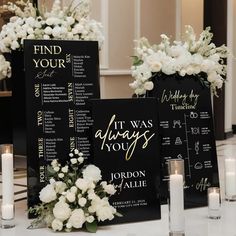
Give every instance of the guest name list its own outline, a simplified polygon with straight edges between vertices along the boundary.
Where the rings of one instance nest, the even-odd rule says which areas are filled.
[[[67,160],[69,152],[76,148],[84,153],[85,158],[90,158],[90,150],[91,146],[89,133],[92,123],[88,99],[95,98],[99,98],[99,77],[98,46],[97,42],[69,41],[64,41],[26,40],[25,45],[26,91],[27,135],[28,176],[29,202],[29,207],[38,202],[38,193],[45,183],[46,179],[46,166],[54,159]]]

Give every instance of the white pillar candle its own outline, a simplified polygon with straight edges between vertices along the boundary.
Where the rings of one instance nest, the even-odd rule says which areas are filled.
[[[220,208],[220,194],[215,191],[212,192],[208,194],[210,195],[208,196],[209,200],[209,208],[212,210],[219,210]]]
[[[184,231],[184,226],[185,222],[184,217],[184,199],[183,180],[183,176],[179,174],[174,174],[170,175],[170,222],[170,230],[173,232],[179,232]]]
[[[12,204],[4,204],[4,206],[3,204],[1,208],[2,210],[2,219],[6,220],[10,220],[14,218],[14,205]]]
[[[232,158],[226,158],[225,161],[225,170],[226,174],[228,172],[235,172],[236,174],[236,159]]]
[[[13,181],[14,177],[13,162],[13,154],[9,153],[4,153],[1,155],[2,163],[2,217],[3,219],[7,219],[9,216],[13,216],[14,208],[13,210],[14,200],[14,186]]]
[[[226,172],[225,175],[225,192],[226,196],[232,196],[236,195],[236,172]]]

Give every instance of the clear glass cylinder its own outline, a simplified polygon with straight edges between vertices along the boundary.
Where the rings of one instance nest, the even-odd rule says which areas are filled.
[[[13,160],[13,145],[11,144],[2,144],[4,145],[0,145],[1,156],[2,176],[2,194],[1,215],[1,227],[4,228],[11,228],[15,226],[14,220],[15,216],[14,207],[14,170],[13,165],[14,167]]]
[[[228,201],[236,201],[236,158],[226,158],[225,161],[225,195],[225,199]]]
[[[221,217],[221,205],[220,188],[218,187],[211,187],[209,188],[208,189],[208,217],[211,219],[220,219]]]
[[[184,205],[184,160],[178,159],[173,159],[168,161],[169,179],[169,201],[168,199],[169,207],[169,235],[172,236],[183,236],[185,231],[185,226]]]

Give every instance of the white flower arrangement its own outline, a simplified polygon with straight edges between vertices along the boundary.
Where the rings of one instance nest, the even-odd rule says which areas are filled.
[[[116,192],[114,185],[110,184],[105,181],[101,181],[102,178],[100,169],[94,165],[85,165],[84,162],[83,154],[76,149],[69,156],[71,157],[70,161],[63,167],[57,160],[53,160],[48,169],[49,175],[50,177],[49,182],[40,192],[39,197],[42,203],[30,209],[29,212],[38,215],[38,218],[32,222],[30,228],[35,228],[45,226],[53,229],[53,231],[64,231],[69,232],[75,229],[79,229],[84,227],[90,232],[96,232],[97,228],[97,224],[99,221],[112,220],[116,216],[121,216],[112,205],[108,202],[110,196],[115,194]]]
[[[135,48],[135,54],[133,64],[131,68],[134,79],[130,86],[134,91],[136,95],[143,95],[154,88],[154,84],[152,80],[155,76],[161,76],[162,74],[169,75],[174,75],[182,77],[189,75],[197,76],[203,84],[210,87],[212,92],[216,95],[217,93],[217,89],[221,88],[225,80],[226,70],[225,59],[227,56],[227,49],[225,45],[218,47],[213,43],[211,42],[213,35],[210,31],[210,27],[207,27],[200,35],[199,39],[197,39],[193,29],[191,26],[186,26],[186,30],[183,36],[183,41],[174,41],[172,45],[169,38],[165,34],[160,35],[162,40],[160,44],[151,45],[145,37],[137,41],[137,45]]]
[[[52,7],[51,12],[45,9],[41,12],[32,5],[29,0],[25,1],[21,0],[16,2],[17,4],[12,3],[2,6],[2,8],[13,13],[14,13],[9,22],[3,26],[0,35],[0,53],[7,53],[13,50],[22,50],[24,39],[43,39],[47,40],[51,39],[60,40],[76,40],[99,41],[99,49],[103,45],[104,37],[102,31],[102,24],[90,18],[91,7],[90,0],[80,0],[76,6],[73,0],[71,1],[67,7],[62,7],[61,0],[55,0]],[[1,67],[0,72],[1,74]]]
[[[0,55],[0,80],[7,78],[10,78],[11,76],[11,69],[10,62],[6,61],[5,57],[2,55]]]

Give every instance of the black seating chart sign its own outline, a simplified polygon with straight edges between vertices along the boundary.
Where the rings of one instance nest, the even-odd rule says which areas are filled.
[[[185,160],[185,208],[199,207],[207,205],[207,188],[211,186],[218,186],[219,182],[218,171],[212,114],[211,97],[210,89],[203,85],[199,79],[192,77],[176,78],[172,76],[154,77],[154,89],[147,94],[151,97],[157,97],[159,101],[159,111],[161,143],[162,173],[162,199],[164,202],[168,192],[167,182],[168,178],[167,160],[177,158]]]
[[[94,122],[93,131],[94,163],[101,169],[102,173],[103,179],[116,185],[117,193],[109,199],[111,203],[124,217],[117,217],[109,223],[123,223],[156,219],[160,219],[160,203],[159,199],[160,183],[160,166],[158,149],[158,132],[157,99],[149,98],[145,99],[124,99],[92,100],[92,114]]]
[[[26,82],[26,106],[27,128],[27,146],[28,168],[28,207],[32,206],[38,203],[38,194],[41,188],[45,185],[46,177],[46,166],[54,159],[66,160],[71,150],[76,148],[84,153],[85,158],[89,158],[91,145],[90,138],[90,130],[92,123],[91,113],[89,108],[88,99],[100,97],[99,78],[98,42],[92,41],[70,41],[48,40],[25,40],[24,50],[25,54]]]

